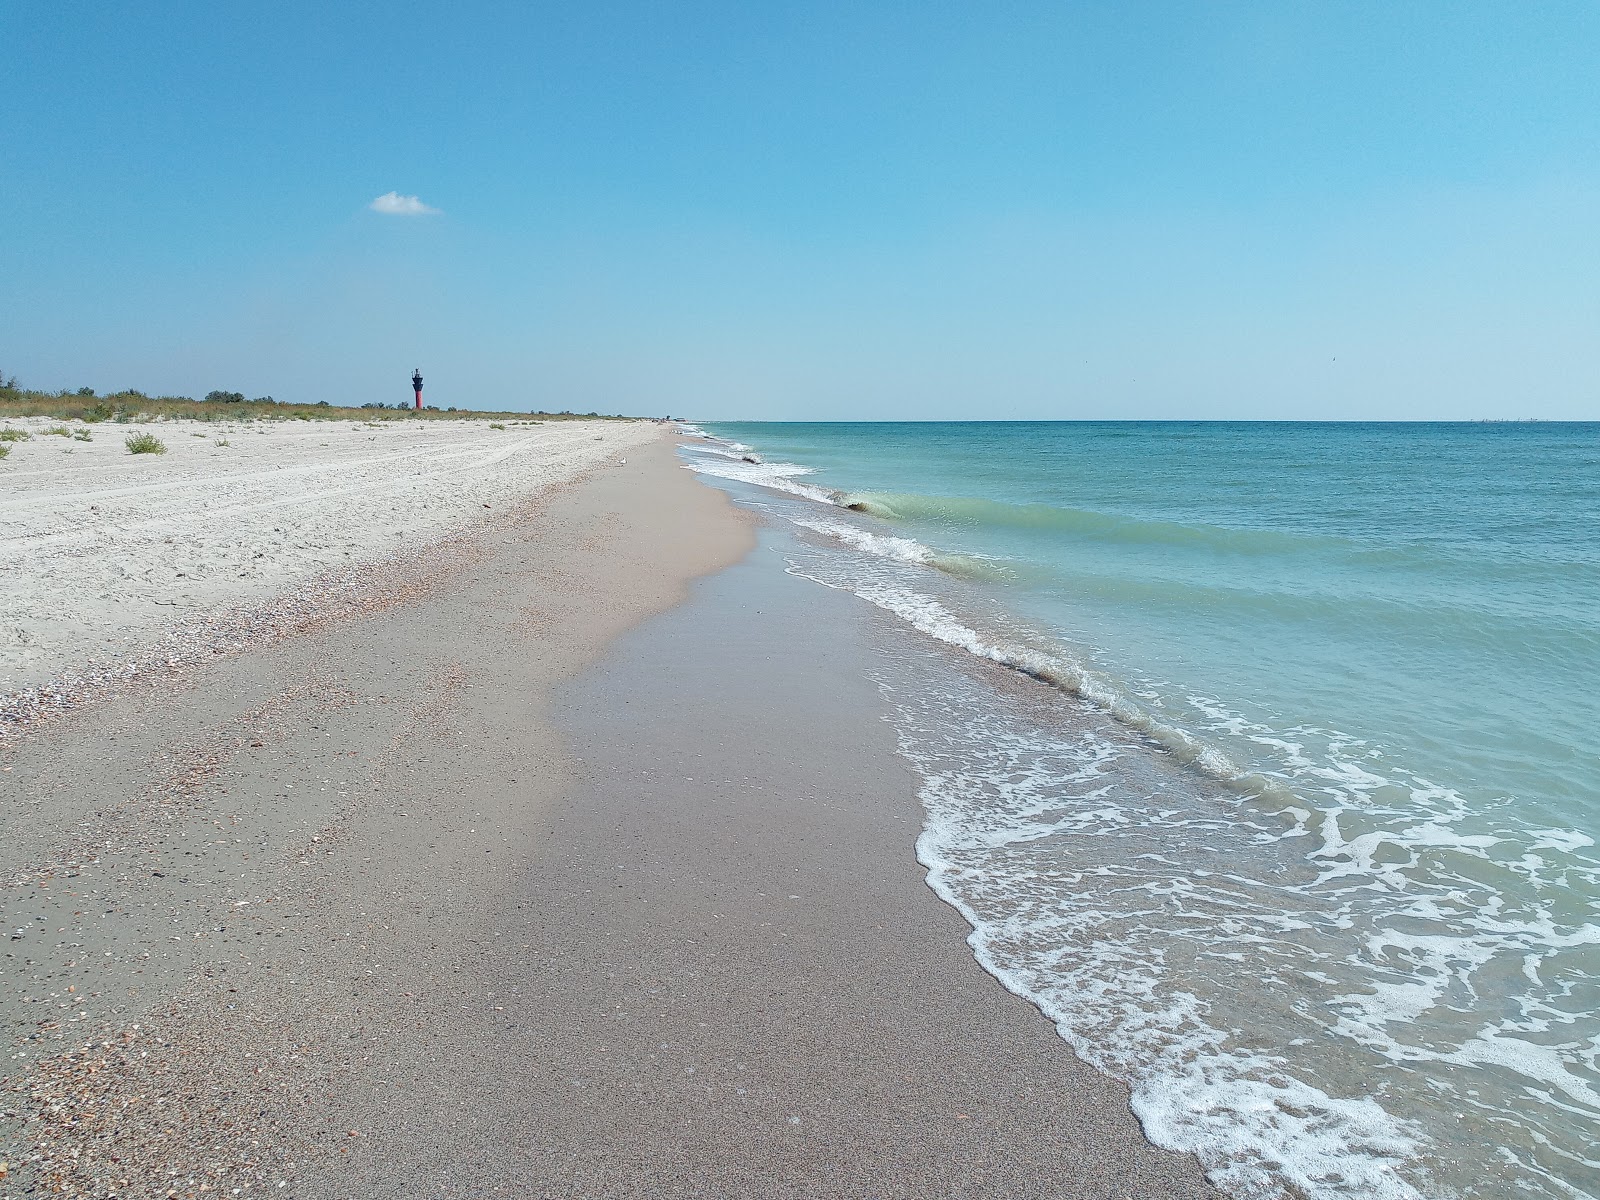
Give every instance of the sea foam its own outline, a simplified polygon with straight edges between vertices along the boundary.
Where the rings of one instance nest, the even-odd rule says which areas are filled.
[[[1141,618],[1171,608],[1203,632],[1228,605],[1257,625],[1342,620],[1376,643],[1429,626],[1459,646],[1482,646],[1533,600],[1438,601],[1427,571],[1449,580],[1462,551],[1442,536],[1410,558],[1336,536],[1273,538],[1186,522],[1118,525],[1009,507],[998,512],[895,494],[777,485],[724,452],[718,477],[767,490],[735,492],[798,530],[786,552],[791,573],[857,594],[940,655],[891,637],[877,667],[904,755],[919,771],[927,822],[917,847],[932,886],[969,919],[974,954],[1009,988],[1039,1006],[1084,1059],[1130,1082],[1135,1110],[1154,1142],[1196,1153],[1227,1194],[1341,1200],[1353,1196],[1568,1197],[1600,1194],[1600,1161],[1589,1133],[1600,1121],[1600,1043],[1592,1003],[1600,864],[1591,834],[1553,820],[1549,809],[1475,794],[1409,766],[1377,729],[1358,736],[1326,721],[1295,720],[1128,663],[1093,644],[1096,627],[1068,630],[1028,620],[990,580],[940,566],[1001,527],[1051,539],[1052,568],[1068,563],[1087,579],[1091,547],[1211,572],[1103,592]],[[1363,593],[1313,595],[1299,580],[1305,563],[1401,563],[1418,578],[1393,605]],[[1525,626],[1535,665],[1589,653],[1584,632]],[[1243,562],[1279,590],[1253,594],[1233,581]],[[1552,781],[1592,788],[1551,756]],[[799,463],[782,462],[780,480],[816,474]],[[1551,725],[1571,716],[1552,704]]]

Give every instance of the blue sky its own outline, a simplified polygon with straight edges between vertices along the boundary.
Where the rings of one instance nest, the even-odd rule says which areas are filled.
[[[0,105],[0,367],[29,385],[200,394],[215,388],[339,403],[405,399],[419,363],[433,403],[758,419],[1600,417],[1600,6],[1592,3],[818,3],[784,6],[736,3],[99,5],[0,0],[6,102]],[[394,191],[438,212],[374,212],[371,202]]]

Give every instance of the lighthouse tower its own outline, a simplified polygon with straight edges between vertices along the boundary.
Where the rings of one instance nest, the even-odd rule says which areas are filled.
[[[418,412],[423,408],[422,401],[423,378],[418,367],[415,369],[412,377],[415,399],[415,408]]]

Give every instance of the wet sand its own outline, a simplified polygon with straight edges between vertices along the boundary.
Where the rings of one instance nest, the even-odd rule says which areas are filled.
[[[498,526],[473,549],[440,552],[427,590],[221,660],[169,687],[139,687],[29,735],[3,755],[0,866],[9,935],[0,1013],[7,1023],[0,1195],[264,1194],[302,1196],[1205,1196],[1196,1164],[1144,1144],[1122,1088],[1078,1063],[1047,1021],[981,972],[963,943],[966,926],[927,890],[911,853],[921,814],[863,666],[852,601],[791,580],[767,551],[689,586],[746,555],[752,530],[722,497],[677,468],[663,442]]]

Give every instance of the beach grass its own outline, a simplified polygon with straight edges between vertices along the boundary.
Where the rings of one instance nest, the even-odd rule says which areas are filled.
[[[163,442],[153,434],[146,431],[128,435],[125,439],[125,445],[131,454],[162,454],[166,452],[166,448]]]
[[[296,404],[265,397],[254,399],[195,399],[183,396],[150,396],[134,388],[101,395],[88,388],[51,392],[22,388],[0,378],[0,418],[42,417],[65,421],[129,423],[181,419],[208,421],[362,420],[378,424],[405,421],[502,421],[536,416],[544,420],[602,419],[607,420],[633,419],[596,413],[479,411],[453,408],[416,410],[409,404],[393,406],[374,404],[346,407],[326,403]],[[211,393],[233,397],[239,393]],[[59,432],[64,437],[70,432],[63,427]]]

